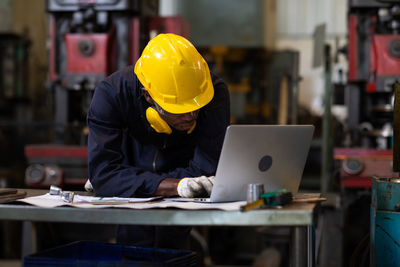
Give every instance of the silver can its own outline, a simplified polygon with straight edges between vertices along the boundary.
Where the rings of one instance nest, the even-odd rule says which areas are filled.
[[[255,184],[248,184],[247,191],[247,203],[251,203],[257,201],[259,198],[260,200],[260,195],[264,193],[264,186],[262,183],[259,183]]]

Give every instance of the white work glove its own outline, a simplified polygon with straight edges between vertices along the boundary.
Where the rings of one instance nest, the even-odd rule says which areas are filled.
[[[178,184],[177,189],[179,196],[186,198],[202,197],[206,197],[210,196],[212,189],[215,177],[216,176],[205,177],[207,176],[200,176],[202,177],[188,178],[182,178]]]
[[[93,188],[91,183],[89,179],[88,179],[85,184],[84,187],[87,192],[93,192]]]

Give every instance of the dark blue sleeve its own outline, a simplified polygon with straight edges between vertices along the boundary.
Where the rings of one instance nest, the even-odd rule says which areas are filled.
[[[119,196],[123,197],[142,196],[149,196],[153,194],[164,177],[124,163],[124,157],[121,148],[123,140],[124,122],[123,118],[124,104],[127,101],[122,101],[118,98],[129,96],[118,94],[116,89],[107,82],[103,81],[96,88],[87,117],[87,121],[89,129],[88,146],[88,164],[89,178],[93,186],[96,195],[103,196]]]
[[[196,145],[193,158],[189,163],[189,166],[185,168],[179,168],[167,173],[161,175],[167,177],[183,178],[184,177],[210,176],[215,175],[218,162],[221,151],[226,129],[230,122],[230,110],[229,93],[226,84],[219,78],[213,76],[214,92],[214,96],[212,101],[208,105],[203,108],[202,117],[198,119]]]

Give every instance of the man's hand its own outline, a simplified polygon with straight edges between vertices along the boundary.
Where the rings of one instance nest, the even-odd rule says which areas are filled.
[[[184,178],[180,180],[177,186],[177,189],[179,196],[187,198],[202,197],[206,197],[210,196],[212,189],[215,176],[205,177],[207,176],[200,176],[202,177],[188,178]]]

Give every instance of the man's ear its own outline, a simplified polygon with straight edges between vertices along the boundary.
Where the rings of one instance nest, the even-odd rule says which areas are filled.
[[[149,93],[148,93],[146,89],[142,88],[142,91],[144,96],[146,100],[149,104],[154,105],[154,101],[151,97]]]

